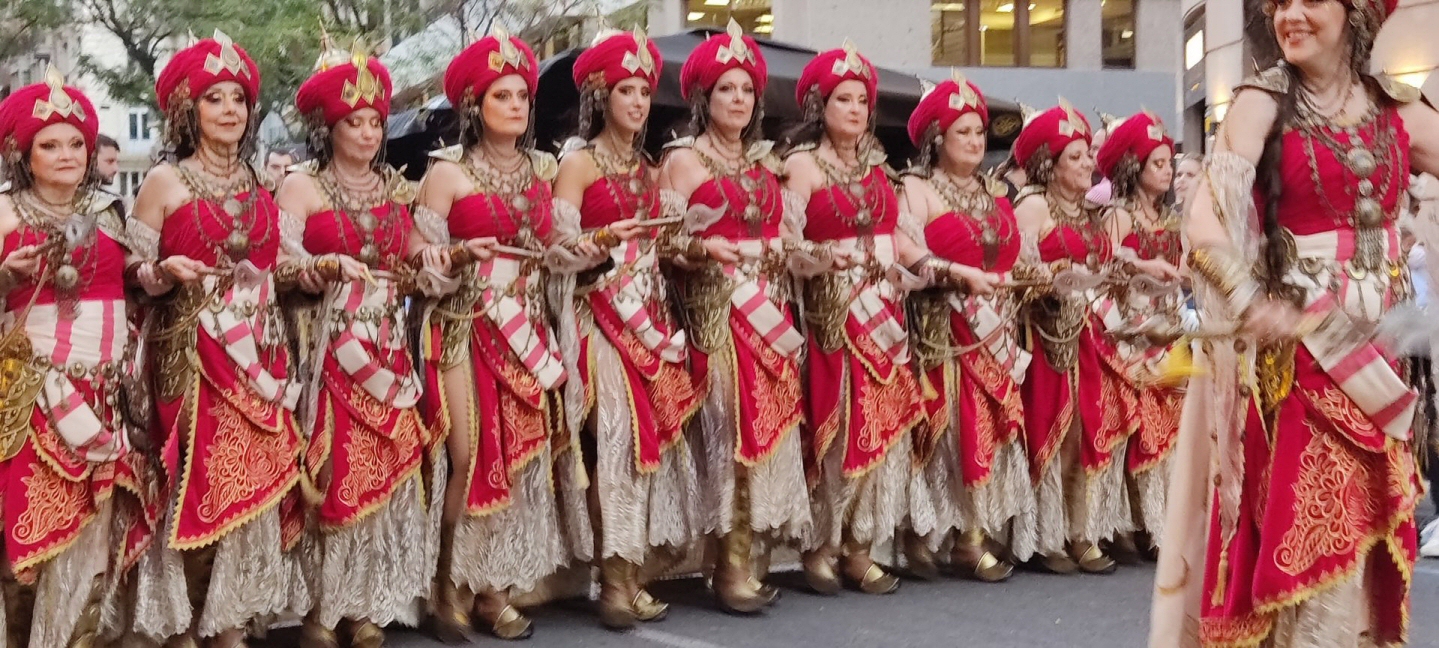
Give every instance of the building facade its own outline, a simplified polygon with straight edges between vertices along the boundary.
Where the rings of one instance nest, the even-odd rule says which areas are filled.
[[[1092,122],[1099,111],[1124,116],[1146,107],[1171,124],[1178,124],[1182,54],[1182,0],[1031,0],[1027,3],[1005,0],[650,0],[649,30],[659,36],[694,27],[723,27],[732,16],[752,34],[819,50],[836,47],[849,37],[874,64],[937,80],[949,77],[950,67],[959,68],[989,96],[1016,100],[1041,109],[1053,105],[1061,95],[1090,114]]]

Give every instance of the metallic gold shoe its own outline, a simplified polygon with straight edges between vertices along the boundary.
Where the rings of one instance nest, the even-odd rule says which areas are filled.
[[[987,550],[980,558],[972,571],[973,578],[982,582],[993,583],[1003,582],[1012,576],[1014,569],[1013,565],[1003,561]]]
[[[898,590],[900,584],[899,579],[887,572],[876,563],[871,562],[861,579],[855,580],[851,579],[851,585],[863,593],[875,595],[891,594]]]
[[[1033,564],[1043,571],[1060,575],[1070,575],[1075,574],[1079,569],[1079,565],[1066,554],[1062,552],[1050,553],[1034,559]]]
[[[988,540],[982,531],[975,530],[959,534],[951,551],[952,567],[959,576],[983,582],[993,583],[1005,581],[1012,575],[1013,565],[1001,559],[987,548]]]
[[[307,618],[302,625],[301,635],[299,644],[301,648],[339,648],[340,644],[338,637],[334,630],[326,627],[314,620]]]
[[[780,590],[774,586],[768,584],[756,579],[751,579],[751,585],[763,601],[765,606],[772,606],[777,603],[781,596]]]
[[[530,619],[524,615],[512,605],[506,604],[489,628],[492,635],[503,640],[522,640],[533,636],[533,625]]]
[[[803,570],[806,583],[812,591],[818,594],[829,596],[837,595],[843,587],[836,569],[835,558],[831,555],[820,550],[805,552],[802,558]]]
[[[1092,574],[1106,574],[1113,573],[1117,568],[1117,564],[1093,543],[1089,542],[1081,542],[1071,548],[1071,553],[1080,570]]]
[[[356,624],[351,635],[350,648],[383,648],[385,643],[385,634],[379,626],[367,620]]]
[[[658,622],[664,620],[667,616],[669,605],[656,599],[646,589],[640,589],[632,603],[635,616],[640,622]]]
[[[637,567],[617,556],[610,556],[601,562],[600,584],[601,590],[597,603],[598,615],[603,626],[609,629],[620,631],[631,629],[635,625],[637,615],[633,606],[633,600],[626,596],[626,591],[633,574],[637,573]]]

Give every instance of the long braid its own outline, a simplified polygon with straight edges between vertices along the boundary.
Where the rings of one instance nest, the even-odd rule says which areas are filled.
[[[1263,151],[1256,167],[1256,178],[1264,204],[1262,225],[1265,239],[1263,250],[1263,278],[1271,295],[1282,296],[1285,291],[1282,282],[1283,277],[1287,274],[1289,261],[1286,253],[1285,236],[1280,230],[1278,219],[1278,206],[1283,193],[1283,184],[1280,172],[1280,159],[1282,151],[1282,137],[1285,125],[1291,121],[1296,113],[1299,82],[1295,68],[1286,64],[1284,68],[1291,78],[1288,91],[1276,97],[1278,104],[1276,116],[1265,139]]]

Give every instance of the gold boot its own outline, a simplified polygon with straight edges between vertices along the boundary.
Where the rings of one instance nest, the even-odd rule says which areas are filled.
[[[435,578],[435,600],[431,624],[431,630],[436,639],[448,645],[458,645],[470,643],[467,631],[470,626],[469,607],[453,577],[453,546],[455,530],[455,523],[446,522],[441,525],[440,545]]]
[[[765,605],[764,597],[759,593],[753,574],[752,549],[753,531],[750,525],[750,505],[747,475],[743,467],[737,465],[735,477],[734,512],[731,530],[720,539],[720,551],[713,577],[713,586],[719,606],[725,611],[734,614],[748,615],[759,612]]]
[[[828,596],[838,594],[842,586],[836,567],[836,561],[833,550],[828,547],[822,547],[805,552],[802,556],[802,561],[804,576],[807,584],[815,593]]]
[[[852,587],[864,593],[876,595],[891,594],[898,590],[900,584],[898,579],[877,564],[870,556],[869,548],[855,543],[847,543],[842,557],[843,565],[841,572]]]
[[[73,631],[72,636],[66,648],[93,648],[100,643],[99,632],[101,617],[101,602],[104,584],[101,578],[97,577],[92,584],[89,596]]]
[[[928,546],[923,537],[911,530],[904,533],[904,549],[907,562],[908,570],[913,576],[922,580],[931,581],[935,580],[940,576],[934,553]]]
[[[1080,567],[1065,552],[1056,552],[1036,557],[1030,564],[1042,571],[1060,575],[1070,575],[1076,573]]]
[[[951,554],[951,561],[956,572],[963,576],[984,582],[994,583],[1006,580],[1012,575],[1013,566],[1001,560],[993,553],[986,548],[986,538],[983,532],[976,529],[959,534],[956,538]]]
[[[602,625],[611,630],[628,630],[635,625],[637,616],[633,605],[633,601],[627,592],[627,586],[637,568],[629,562],[617,556],[602,559],[601,568],[601,592],[597,602],[599,615]]]
[[[1071,544],[1070,555],[1078,565],[1079,569],[1087,573],[1096,574],[1106,574],[1113,573],[1117,568],[1116,563],[1093,543],[1088,541],[1082,541]]]
[[[385,633],[378,625],[368,620],[354,622],[350,634],[350,648],[384,648],[385,642]]]
[[[767,606],[771,606],[778,602],[781,594],[778,588],[766,582],[770,572],[773,545],[767,537],[760,540],[758,550],[752,562],[754,567],[752,576],[754,580],[752,584]]]
[[[641,588],[634,598],[632,604],[637,620],[649,623],[663,621],[667,616],[669,605],[656,599],[646,590]]]
[[[488,631],[495,637],[504,640],[522,640],[533,636],[533,625],[530,619],[508,602],[508,593],[492,591],[485,594],[476,596],[474,607],[475,616],[489,623]],[[499,608],[497,613],[492,616],[486,613],[486,608],[490,609]]]
[[[317,616],[313,613],[305,618],[301,629],[300,648],[339,648],[340,643],[336,632],[320,623]]]

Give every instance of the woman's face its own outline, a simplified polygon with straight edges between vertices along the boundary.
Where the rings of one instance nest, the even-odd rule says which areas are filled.
[[[528,86],[523,77],[516,74],[510,74],[500,78],[490,85],[482,101],[481,117],[484,128],[488,132],[518,138],[524,136],[528,130],[531,100]]]
[[[250,110],[245,91],[238,83],[230,81],[217,83],[209,88],[202,94],[198,103],[199,122],[202,138],[223,146],[235,146],[240,143],[246,132]]]
[[[1157,196],[1163,194],[1169,190],[1172,184],[1173,176],[1173,168],[1171,164],[1172,150],[1168,145],[1161,145],[1151,152],[1144,162],[1139,179],[1140,186],[1143,191],[1153,196]]]
[[[336,155],[355,160],[372,161],[378,153],[384,138],[384,121],[378,111],[372,108],[363,108],[352,113],[337,123],[332,130],[333,145]]]
[[[980,116],[973,112],[967,112],[955,120],[943,134],[940,146],[940,155],[950,164],[950,168],[956,170],[961,174],[972,173],[983,161],[986,145],[986,130]]]
[[[1338,0],[1273,0],[1268,8],[1272,13],[1273,28],[1284,58],[1290,63],[1302,68],[1329,59],[1337,59],[1347,48],[1346,38],[1347,8]]]
[[[733,68],[722,74],[711,91],[709,99],[709,113],[711,122],[722,129],[734,134],[742,132],[750,123],[756,103],[756,91],[754,83],[747,71],[739,68]]]
[[[1186,157],[1179,162],[1176,167],[1174,182],[1174,187],[1178,201],[1182,204],[1189,204],[1194,191],[1197,187],[1198,176],[1200,172],[1200,164],[1198,160]]]
[[[1069,193],[1081,193],[1087,191],[1092,185],[1092,177],[1095,165],[1089,142],[1082,140],[1077,140],[1070,143],[1064,148],[1056,162],[1054,180],[1058,187]]]
[[[41,129],[33,140],[29,156],[29,166],[38,184],[78,187],[84,180],[88,169],[89,153],[85,140],[79,129],[69,123],[56,123]]]
[[[843,81],[836,86],[825,103],[823,118],[825,129],[834,139],[855,140],[867,131],[870,112],[870,99],[866,85],[860,81],[851,79]]]
[[[652,90],[648,81],[642,78],[633,77],[620,82],[610,90],[607,107],[608,118],[621,132],[634,134],[643,130],[650,112],[652,99]]]

